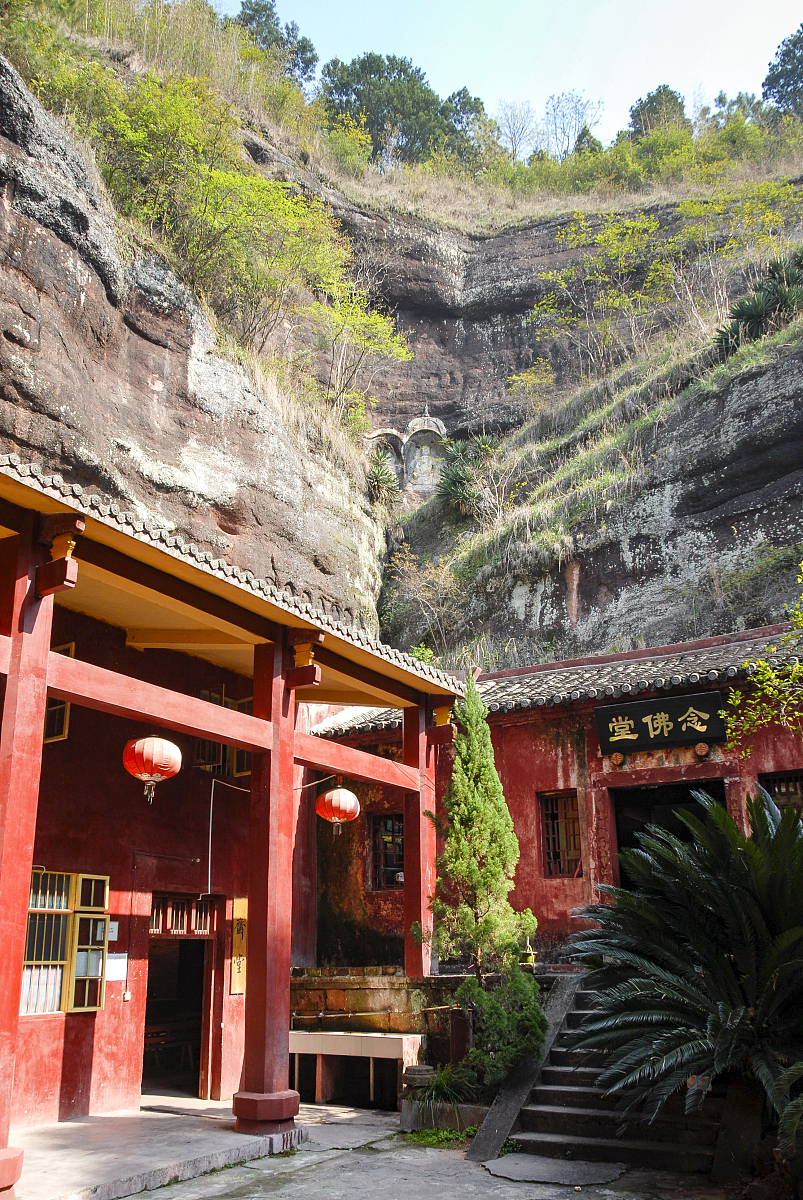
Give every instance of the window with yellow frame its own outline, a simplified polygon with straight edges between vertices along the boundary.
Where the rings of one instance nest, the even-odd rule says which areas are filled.
[[[20,1008],[20,1015],[36,1015],[61,1011],[95,1011],[103,1008],[105,999],[105,980],[108,945],[108,877],[35,869],[32,875]]]

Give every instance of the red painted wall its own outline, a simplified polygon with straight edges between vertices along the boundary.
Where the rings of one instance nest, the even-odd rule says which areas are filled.
[[[691,746],[631,754],[619,769],[601,755],[593,717],[594,703],[547,707],[489,716],[496,763],[519,842],[520,857],[510,902],[519,910],[530,907],[538,919],[540,933],[563,935],[575,927],[570,910],[595,901],[597,883],[619,883],[615,813],[609,789],[684,781],[704,788],[706,778],[723,781],[730,814],[746,828],[746,794],[755,792],[759,775],[803,769],[803,741],[784,730],[765,730],[752,740],[748,758],[715,744],[702,760]],[[568,789],[577,790],[583,870],[581,878],[549,877],[546,872],[539,793]],[[448,786],[451,751],[439,750],[437,789],[439,802]],[[367,902],[358,868],[351,881],[353,910]],[[364,734],[350,741],[364,749],[375,748],[379,735]],[[399,737],[399,733],[382,735],[385,740]],[[700,683],[688,691],[705,690]],[[639,693],[639,700],[650,698],[648,693]],[[354,854],[355,869],[359,864],[359,853]]]
[[[193,767],[193,739],[169,734],[181,748],[185,766],[176,778],[158,785],[152,806],[144,798],[142,784],[128,775],[121,764],[126,739],[153,731],[149,727],[72,705],[67,740],[44,745],[34,862],[52,870],[95,873],[110,876],[110,918],[119,922],[119,940],[109,946],[110,953],[128,953],[128,1001],[123,1001],[125,982],[108,982],[103,1012],[21,1017],[13,1104],[15,1124],[40,1123],[139,1105],[142,1065],[151,894],[156,891],[196,896],[207,891],[207,859],[211,774]],[[222,785],[215,786],[211,891],[221,897],[219,928],[206,972],[211,976],[208,1014],[211,1036],[203,1083],[211,1096],[230,1096],[240,1084],[244,997],[229,995],[231,940],[231,897],[246,895],[249,794]],[[76,657],[194,695],[203,687],[225,683],[228,694],[240,698],[251,694],[251,681],[223,671],[203,661],[172,652],[126,649],[125,632],[57,607],[52,644],[76,641]],[[248,790],[248,776],[228,781]]]

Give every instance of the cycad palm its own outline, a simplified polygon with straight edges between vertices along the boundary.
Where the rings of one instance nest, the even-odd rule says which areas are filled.
[[[767,793],[747,803],[752,836],[745,835],[722,807],[703,792],[693,793],[706,811],[703,817],[680,813],[692,836],[690,843],[654,826],[640,838],[640,849],[622,852],[620,857],[632,889],[601,888],[614,903],[589,906],[580,914],[597,924],[572,936],[570,957],[594,969],[586,986],[600,990],[595,1015],[587,1020],[575,1043],[582,1048],[603,1048],[611,1052],[599,1083],[613,1093],[622,1092],[622,1113],[629,1114],[638,1109],[651,1120],[673,1092],[685,1087],[690,1076],[708,1080],[728,1070],[755,1076],[772,1099],[775,1081],[785,1065],[803,1056],[803,832],[798,811],[788,808],[781,814]],[[705,1097],[705,1086],[686,1090],[686,1110],[696,1112]]]

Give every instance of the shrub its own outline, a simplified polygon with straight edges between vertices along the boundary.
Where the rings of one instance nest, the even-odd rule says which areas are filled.
[[[372,139],[367,129],[364,113],[358,122],[348,113],[343,113],[332,122],[326,134],[326,147],[339,165],[347,174],[357,177],[365,173],[369,166],[372,152]]]
[[[479,1077],[485,1098],[491,1099],[514,1066],[526,1059],[535,1059],[540,1056],[548,1024],[538,1001],[539,987],[533,976],[523,970],[510,954],[502,964],[500,981],[497,987],[485,991],[474,977],[467,979],[455,993],[455,1000],[465,1008],[473,1010],[475,1045],[468,1053],[467,1060]]]

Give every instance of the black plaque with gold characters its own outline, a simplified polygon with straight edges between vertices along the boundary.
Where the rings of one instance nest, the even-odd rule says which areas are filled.
[[[595,717],[602,754],[627,753],[646,749],[678,746],[704,742],[709,743],[726,740],[727,734],[725,719],[720,715],[724,706],[720,691],[711,691],[693,695],[664,697],[642,702],[623,702],[596,708]]]

